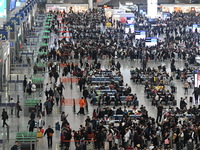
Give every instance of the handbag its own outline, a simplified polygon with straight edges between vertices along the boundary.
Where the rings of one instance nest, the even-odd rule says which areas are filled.
[[[19,111],[22,111],[22,109],[20,105],[19,107]]]

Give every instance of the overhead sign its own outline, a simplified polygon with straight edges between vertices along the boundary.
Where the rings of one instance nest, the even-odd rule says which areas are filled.
[[[7,22],[7,23],[3,25],[3,29],[8,30],[10,30],[12,33],[14,30],[14,24],[11,22]]]
[[[12,17],[10,20],[13,24],[18,25],[20,25],[20,19],[16,17]]]

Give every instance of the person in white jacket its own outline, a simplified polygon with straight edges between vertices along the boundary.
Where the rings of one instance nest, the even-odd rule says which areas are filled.
[[[39,118],[39,119],[37,123],[38,123],[38,127],[40,130],[44,127],[45,123],[45,122],[41,117],[40,115]]]
[[[124,143],[126,149],[129,145],[130,131],[131,130],[127,129],[124,131],[126,132],[124,136],[124,142],[125,144]]]

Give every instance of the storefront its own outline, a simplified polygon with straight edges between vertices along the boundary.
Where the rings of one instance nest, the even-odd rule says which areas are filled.
[[[162,12],[171,12],[169,13],[176,12],[181,12],[185,13],[194,12],[200,12],[200,5],[190,4],[164,4],[160,5],[162,6]]]
[[[71,8],[73,12],[84,12],[88,10],[88,4],[46,4],[46,10],[47,12],[52,11],[59,11],[64,12],[62,11],[69,12]]]

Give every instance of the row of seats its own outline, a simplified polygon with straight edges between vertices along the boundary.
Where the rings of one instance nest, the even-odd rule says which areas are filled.
[[[110,77],[93,77],[91,78],[90,78],[92,82],[110,82],[111,78],[110,80]],[[116,77],[114,77],[113,80],[117,82],[118,81],[122,78]]]

